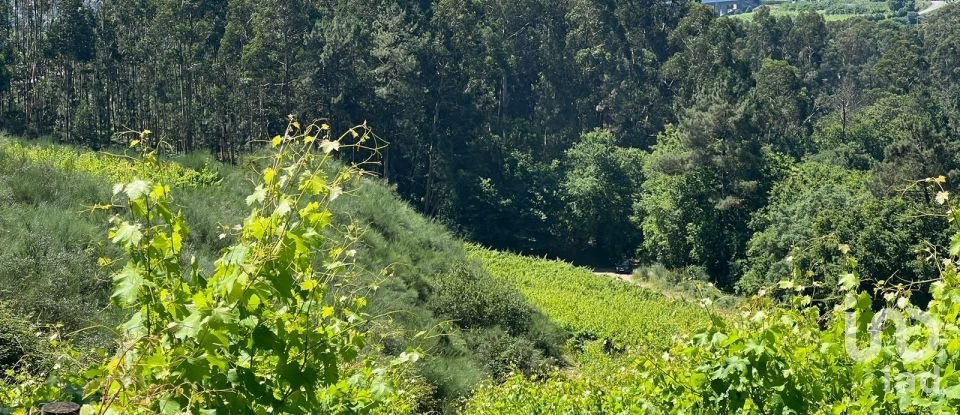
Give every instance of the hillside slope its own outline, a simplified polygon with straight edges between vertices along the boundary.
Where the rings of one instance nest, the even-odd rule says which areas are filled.
[[[257,162],[252,158],[236,166],[221,165],[199,155],[179,158],[157,171],[142,171],[122,157],[48,144],[29,143],[0,137],[0,245],[7,247],[0,255],[0,302],[21,318],[40,325],[61,323],[67,332],[94,326],[112,327],[118,319],[109,302],[111,268],[105,259],[118,257],[106,240],[107,218],[104,214],[84,213],[89,206],[108,201],[112,184],[137,177],[173,183],[176,200],[182,207],[192,231],[188,243],[201,266],[209,267],[229,238],[222,238],[224,226],[236,225],[247,213],[244,198],[252,189],[249,178]],[[337,216],[357,221],[366,228],[357,257],[365,279],[358,284],[368,292],[370,313],[379,317],[382,352],[389,355],[420,347],[426,356],[418,365],[418,372],[432,392],[422,399],[423,411],[446,409],[484,379],[501,379],[515,368],[531,374],[562,364],[561,350],[565,335],[525,301],[518,291],[497,283],[482,267],[467,258],[461,244],[440,225],[422,217],[394,196],[393,189],[372,178],[336,201]],[[86,331],[75,340],[103,344],[110,340],[109,330]]]

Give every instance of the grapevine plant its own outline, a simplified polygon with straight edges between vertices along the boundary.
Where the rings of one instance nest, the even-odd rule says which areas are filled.
[[[255,190],[246,200],[251,212],[242,223],[220,237],[234,241],[206,273],[184,247],[190,229],[175,206],[169,185],[141,180],[115,185],[113,203],[99,207],[114,212],[108,237],[126,253],[126,264],[114,276],[113,301],[129,311],[130,319],[120,326],[117,349],[103,363],[81,373],[87,382],[81,414],[266,414],[369,413],[379,411],[406,412],[391,381],[417,353],[407,353],[387,363],[373,358],[368,343],[368,316],[364,314],[365,299],[349,289],[355,252],[352,248],[362,230],[356,223],[339,225],[329,207],[364,175],[360,165],[342,168],[331,175],[334,153],[348,148],[356,153],[373,154],[378,150],[369,143],[376,141],[366,126],[356,127],[336,139],[326,124],[302,127],[292,118],[286,133],[270,141],[276,151],[266,162]],[[133,140],[132,145],[142,150],[141,160],[155,160],[147,140]],[[53,391],[20,391],[20,399],[57,396]],[[36,408],[19,408],[21,414]]]
[[[911,287],[874,280],[871,291],[860,291],[862,277],[856,273],[857,263],[848,245],[837,247],[846,260],[846,271],[837,277],[841,301],[819,301],[815,297],[821,282],[809,280],[803,271],[740,304],[740,319],[713,318],[712,324],[662,350],[632,350],[594,370],[583,364],[578,374],[558,373],[543,380],[516,376],[503,384],[483,387],[465,407],[467,414],[535,413],[598,414],[859,414],[957,414],[960,407],[960,208],[951,202],[949,193],[942,189],[936,200],[947,207],[944,217],[958,232],[948,247],[930,247],[925,254],[940,267],[940,275],[929,285],[930,302],[914,304]],[[943,185],[945,178],[928,179],[928,185]],[[608,358],[592,354],[590,360],[601,361]],[[773,298],[788,298],[786,305]]]

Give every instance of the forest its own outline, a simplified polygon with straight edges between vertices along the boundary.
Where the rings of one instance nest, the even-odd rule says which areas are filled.
[[[747,15],[723,17],[696,1],[656,0],[262,0],[1,0],[0,13],[0,246],[0,414],[30,414],[42,401],[76,400],[87,414],[191,413],[956,413],[960,398],[957,262],[960,248],[954,197],[960,177],[960,5],[916,15],[928,2],[869,2],[862,17],[800,2],[758,8]],[[850,315],[865,329],[884,307],[938,316],[939,329],[910,331],[911,342],[938,337],[945,347],[934,356],[904,361],[891,337],[881,358],[857,360],[843,348]],[[883,388],[934,365],[940,378],[936,395],[923,386]],[[625,260],[638,268],[622,281],[594,272]],[[830,2],[829,7],[844,11],[855,3]]]
[[[57,1],[8,1],[0,11],[0,102],[4,129],[19,136],[54,136],[58,141],[99,148],[109,145],[119,132],[150,129],[179,152],[203,149],[230,163],[281,129],[290,113],[306,120],[323,118],[340,129],[367,121],[388,144],[380,170],[405,200],[469,239],[496,247],[602,266],[627,257],[671,267],[695,267],[720,285],[732,289],[741,278],[760,278],[771,265],[763,252],[777,244],[774,256],[809,235],[787,234],[772,242],[762,236],[781,234],[766,217],[787,190],[777,182],[825,167],[854,192],[833,211],[858,198],[880,199],[869,208],[886,215],[932,204],[933,196],[925,187],[904,192],[914,180],[955,174],[954,140],[958,119],[956,14],[948,9],[915,26],[894,19],[829,22],[815,12],[780,18],[761,11],[749,20],[716,18],[708,9],[682,2],[514,1],[329,2],[317,1]],[[894,227],[900,239],[915,244],[924,224],[912,221]],[[883,274],[920,272],[886,267]]]

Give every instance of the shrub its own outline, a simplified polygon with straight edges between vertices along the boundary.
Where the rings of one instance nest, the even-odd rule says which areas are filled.
[[[4,372],[25,366],[31,366],[36,363],[30,362],[38,356],[39,342],[34,332],[22,317],[15,315],[7,309],[7,307],[0,303],[0,377],[4,376]]]
[[[63,323],[66,330],[74,330],[111,321],[109,312],[105,312],[109,290],[108,270],[98,266],[98,258],[109,256],[116,251],[100,240],[106,232],[105,215],[81,214],[82,209],[98,202],[97,198],[106,196],[108,192],[94,180],[83,174],[66,174],[50,167],[13,162],[0,151],[0,246],[4,247],[0,252],[0,301],[43,324]]]
[[[471,329],[490,326],[493,321],[509,333],[515,335],[525,332],[533,311],[524,301],[519,293],[488,278],[483,278],[480,270],[473,264],[462,262],[453,267],[451,271],[436,281],[435,292],[430,307],[435,313],[451,318],[460,328]]]
[[[680,296],[691,301],[697,301],[708,299],[725,308],[734,308],[737,302],[737,298],[722,291],[713,284],[703,267],[693,266],[685,267],[678,270],[671,270],[659,265],[641,267],[634,271],[633,276],[634,281],[643,282],[656,291]]]
[[[106,153],[82,151],[67,147],[51,145],[27,145],[6,137],[0,137],[0,152],[5,154],[12,160],[18,161],[22,164],[27,162],[52,166],[63,172],[79,172],[108,179],[112,183],[128,182],[136,178],[160,181],[175,187],[206,186],[217,182],[219,178],[216,172],[208,170],[199,171],[184,167],[177,163],[161,162],[149,167],[136,163],[134,158]],[[148,134],[144,134],[140,140],[147,140]]]
[[[528,376],[543,374],[556,366],[556,360],[547,356],[531,341],[525,338],[513,336],[499,328],[478,329],[467,333],[468,342],[475,351],[477,356],[496,382],[503,382],[511,373],[521,373]]]
[[[769,205],[754,215],[752,226],[756,231],[748,243],[747,258],[743,264],[745,276],[738,282],[738,288],[747,293],[753,293],[794,276],[794,270],[803,269],[810,283],[820,287],[818,298],[827,298],[834,294],[838,276],[845,265],[839,246],[846,246],[859,258],[858,271],[872,280],[882,280],[896,276],[900,281],[913,282],[928,279],[936,274],[934,267],[923,259],[922,239],[927,238],[931,243],[942,244],[946,237],[937,228],[942,226],[942,219],[932,215],[917,215],[929,208],[898,198],[877,199],[867,188],[871,176],[864,173],[815,162],[808,162],[797,166],[788,177],[776,184],[771,193]]]

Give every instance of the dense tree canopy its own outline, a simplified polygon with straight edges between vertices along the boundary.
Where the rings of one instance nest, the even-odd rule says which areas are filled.
[[[602,264],[631,256],[675,268],[698,266],[723,286],[732,287],[746,273],[767,275],[752,258],[759,223],[774,223],[771,188],[803,193],[775,200],[815,199],[816,188],[777,186],[794,164],[808,160],[845,169],[866,181],[849,190],[882,203],[895,196],[910,204],[931,205],[937,196],[928,186],[910,184],[931,176],[959,180],[956,133],[960,125],[960,37],[955,29],[960,13],[950,7],[913,26],[902,20],[852,19],[831,23],[815,12],[783,17],[762,8],[749,19],[720,17],[694,2],[573,0],[295,1],[206,0],[187,2],[165,0],[35,1],[0,1],[0,114],[5,131],[100,147],[110,143],[119,131],[150,129],[177,151],[205,149],[230,162],[282,127],[291,113],[308,120],[324,116],[335,129],[368,121],[390,144],[380,171],[418,210],[439,218],[470,239],[493,246]],[[910,2],[890,2],[895,13],[914,9]],[[782,255],[780,247],[759,256]]]

